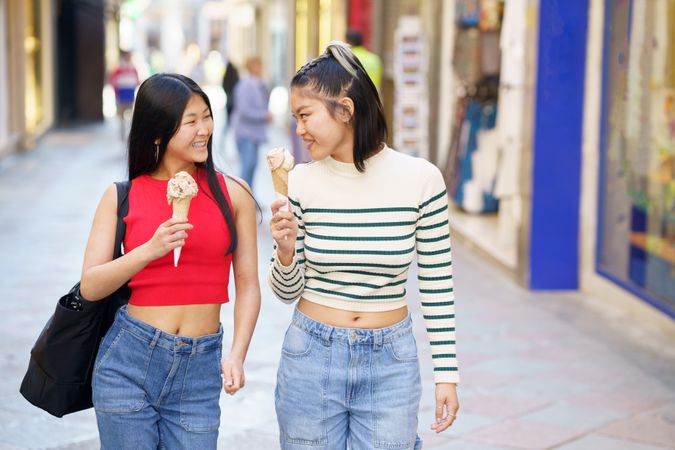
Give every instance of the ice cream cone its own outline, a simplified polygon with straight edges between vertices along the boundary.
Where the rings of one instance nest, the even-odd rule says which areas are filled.
[[[284,169],[282,166],[277,169],[272,171],[272,178],[275,191],[280,194],[286,197],[288,196],[288,170]]]
[[[268,152],[266,156],[267,161],[272,177],[274,189],[277,194],[277,199],[285,201],[285,205],[280,208],[280,211],[288,211],[288,187],[289,173],[294,167],[295,162],[292,154],[282,147],[277,147]]]
[[[174,218],[179,218],[186,219],[188,216],[189,206],[190,208],[191,197],[188,197],[180,199],[172,199],[173,215]]]
[[[197,184],[190,174],[182,170],[172,177],[167,184],[167,197],[168,203],[172,205],[174,218],[187,219],[190,203],[193,197],[197,195],[198,189]],[[181,252],[181,247],[174,248],[174,267],[177,267]]]
[[[288,182],[289,172],[293,169],[295,162],[292,154],[282,147],[277,147],[268,152],[266,156],[267,161],[272,177],[274,189],[281,196],[288,197]]]
[[[172,203],[173,211],[173,218],[187,218],[190,204],[192,197],[187,197],[182,199],[173,199]],[[174,267],[177,267],[180,258],[182,247],[178,247],[173,249],[174,263]]]

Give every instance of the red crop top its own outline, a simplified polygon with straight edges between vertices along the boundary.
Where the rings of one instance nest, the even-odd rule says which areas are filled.
[[[158,306],[221,303],[229,302],[228,289],[232,254],[225,255],[231,240],[226,222],[207,185],[206,172],[200,168],[194,177],[199,187],[199,193],[192,199],[187,220],[195,227],[188,234],[185,245],[182,249],[178,267],[173,266],[173,251],[153,261],[131,278],[129,285],[131,289],[130,304],[141,306]],[[129,195],[129,212],[125,219],[126,229],[124,248],[128,252],[148,241],[160,225],[172,216],[172,207],[167,203],[166,192],[168,180],[157,180],[146,174],[133,179]],[[231,202],[223,176],[218,174],[221,187],[231,208]]]

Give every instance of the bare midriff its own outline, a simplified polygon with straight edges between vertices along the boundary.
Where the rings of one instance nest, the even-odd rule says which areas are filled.
[[[341,328],[354,328],[371,329],[382,328],[390,326],[400,322],[406,318],[409,313],[406,306],[394,310],[379,312],[357,312],[337,309],[311,302],[301,297],[298,304],[298,310],[307,316],[318,322]]]
[[[163,331],[168,333],[182,336],[195,337],[217,333],[219,329],[221,304],[180,305],[168,306],[139,306],[129,304],[127,309],[130,316]]]

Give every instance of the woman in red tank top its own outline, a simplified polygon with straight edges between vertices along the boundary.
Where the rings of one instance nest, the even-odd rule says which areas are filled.
[[[215,171],[212,153],[213,118],[209,99],[193,80],[178,74],[158,74],[145,81],[138,91],[129,138],[128,166],[131,183],[123,257],[112,260],[117,216],[116,188],[114,184],[106,190],[96,212],[85,254],[81,282],[81,296],[92,301],[103,299],[128,281],[132,291],[129,305],[120,308],[113,325],[102,341],[94,368],[93,395],[102,448],[216,448],[220,415],[219,400],[221,388],[232,395],[244,386],[244,362],[260,307],[260,292],[257,272],[256,213],[255,203],[246,183]],[[198,192],[191,202],[187,219],[172,218],[172,209],[166,199],[167,181],[180,171],[188,172],[197,182]],[[231,264],[234,270],[236,291],[232,345],[228,356],[222,359],[221,304],[229,302],[228,287]],[[174,264],[173,251],[181,247],[180,263]]]

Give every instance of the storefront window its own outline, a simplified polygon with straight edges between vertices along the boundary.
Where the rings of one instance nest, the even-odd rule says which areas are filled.
[[[295,26],[295,70],[297,70],[307,62],[310,56],[309,39],[309,0],[297,0],[295,6],[296,19]]]
[[[675,0],[607,0],[606,4],[603,127],[600,199],[600,222],[598,246],[598,270],[670,314],[675,313],[675,17]]]
[[[34,131],[39,125],[43,119],[42,82],[42,66],[41,62],[42,58],[41,37],[41,6],[39,0],[33,0],[26,3],[27,22],[24,46],[26,54],[26,93],[25,98],[26,120],[26,127],[28,131]]]
[[[10,98],[8,74],[9,70],[2,70],[0,73],[0,98],[4,99],[0,103],[0,155],[9,137],[9,110]],[[9,31],[7,28],[7,23],[6,2],[0,0],[0,36],[9,36]],[[7,43],[3,43],[0,47],[0,67],[8,68],[8,47]]]

